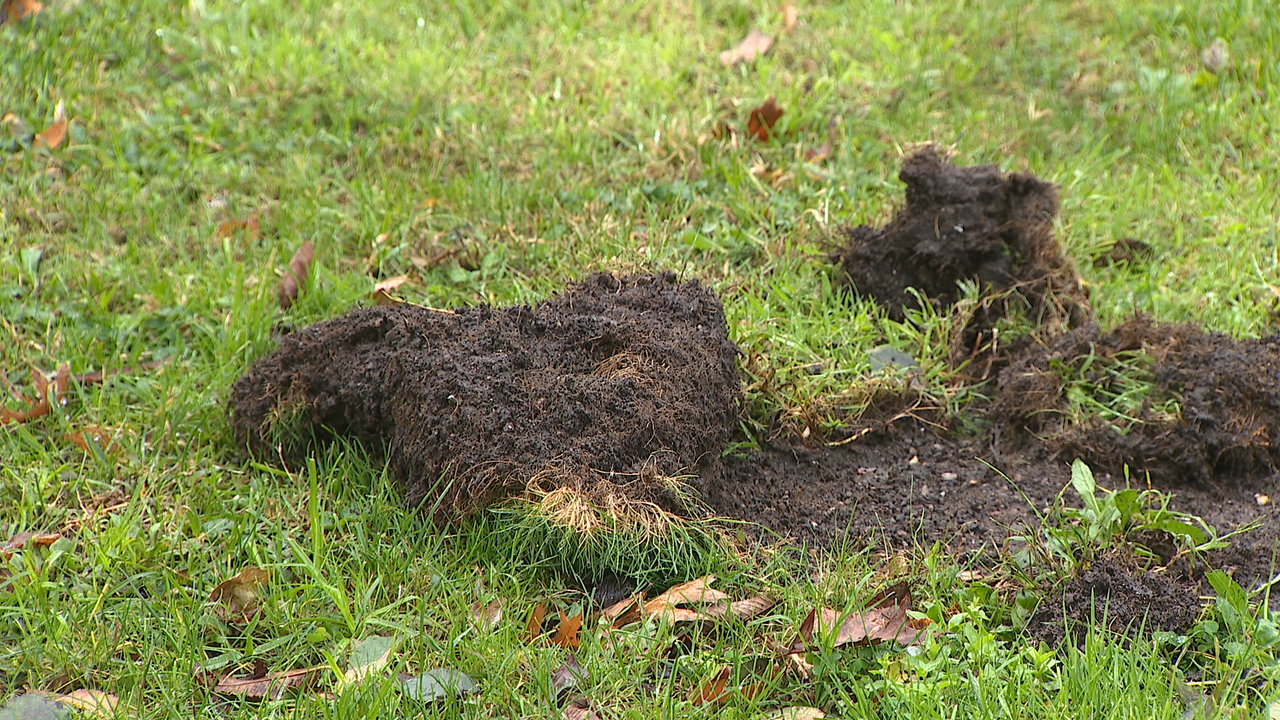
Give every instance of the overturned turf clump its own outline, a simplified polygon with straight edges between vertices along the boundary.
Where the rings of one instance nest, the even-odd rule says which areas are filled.
[[[1164,481],[1203,482],[1219,478],[1240,478],[1270,474],[1280,468],[1280,336],[1240,340],[1187,325],[1159,324],[1138,317],[1117,328],[1090,349],[1100,364],[1126,351],[1139,351],[1153,358],[1152,398],[1176,400],[1177,415],[1156,411],[1150,401],[1138,412],[1137,422],[1125,432],[1106,422],[1069,428],[1058,440],[1065,453],[1080,457],[1120,475],[1125,466]],[[1001,373],[1001,382],[1015,371],[1012,367]],[[1002,387],[1002,399],[1017,396]]]
[[[991,294],[1015,288],[1040,313],[1075,324],[1091,316],[1077,275],[1054,237],[1053,225],[1059,206],[1058,188],[1031,175],[1018,173],[1005,175],[995,166],[956,167],[929,146],[905,159],[899,177],[906,185],[906,203],[889,224],[881,228],[862,225],[844,231],[848,242],[834,254],[848,282],[862,295],[878,301],[896,321],[904,318],[904,310],[919,305],[908,289],[914,288],[945,306],[958,299],[958,282],[977,281]]]
[[[512,492],[535,486],[544,493],[566,488],[613,506],[631,499],[669,506],[678,488],[670,478],[719,453],[737,424],[740,388],[735,362],[737,349],[728,338],[723,307],[714,294],[696,282],[678,283],[673,273],[619,278],[599,273],[550,300],[532,306],[467,308],[450,313],[409,305],[361,309],[284,337],[277,352],[257,362],[234,386],[231,401],[232,424],[239,441],[254,455],[292,460],[307,452],[314,437],[351,436],[380,452],[384,447],[411,504],[423,503],[448,518],[465,516]]]

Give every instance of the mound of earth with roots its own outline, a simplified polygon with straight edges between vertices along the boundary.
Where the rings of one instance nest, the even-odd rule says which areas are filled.
[[[920,307],[914,290],[945,307],[958,300],[960,282],[977,282],[989,298],[1013,289],[1047,322],[1079,325],[1093,318],[1079,278],[1054,236],[1053,225],[1059,206],[1059,191],[1055,186],[1027,173],[1004,174],[995,166],[957,167],[931,145],[905,158],[899,177],[906,185],[906,204],[884,228],[861,225],[845,230],[846,243],[834,254],[846,281],[861,295],[876,300],[894,319],[903,320],[906,309]],[[982,306],[983,317],[971,319],[970,341],[1003,313],[999,303]]]
[[[285,336],[276,352],[258,361],[233,387],[230,418],[238,440],[255,456],[295,462],[315,441],[338,435],[353,437],[387,457],[411,504],[420,504],[445,518],[461,518],[511,493],[528,489],[550,493],[567,489],[605,505],[631,502],[678,508],[682,489],[674,478],[717,456],[737,426],[741,391],[736,365],[737,348],[728,338],[723,306],[712,292],[696,282],[680,283],[673,274],[622,277],[598,273],[553,299],[531,306],[481,307],[442,311],[407,304],[362,309]]]

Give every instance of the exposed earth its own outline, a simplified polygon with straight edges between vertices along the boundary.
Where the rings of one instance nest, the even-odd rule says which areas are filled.
[[[254,455],[290,463],[333,434],[351,435],[387,456],[409,499],[447,519],[459,519],[514,493],[566,489],[621,513],[638,503],[689,513],[677,475],[699,472],[690,485],[715,514],[758,524],[758,534],[828,546],[869,541],[899,547],[940,542],[975,563],[999,550],[1010,535],[1032,528],[1070,482],[1070,461],[1079,456],[1094,466],[1100,487],[1151,486],[1174,495],[1173,508],[1202,518],[1225,534],[1258,519],[1262,525],[1210,559],[1249,589],[1274,577],[1280,518],[1269,497],[1280,497],[1280,339],[1239,340],[1187,326],[1160,325],[1139,317],[1109,332],[1099,327],[1075,267],[1052,235],[1059,189],[1031,175],[1005,175],[993,166],[959,168],[930,148],[905,160],[906,204],[886,227],[849,229],[846,246],[833,256],[850,288],[882,304],[898,320],[922,299],[907,290],[918,287],[943,312],[958,301],[958,282],[978,283],[983,291],[959,318],[949,358],[994,399],[969,409],[986,429],[981,437],[957,437],[912,420],[886,423],[842,443],[783,441],[745,455],[718,458],[737,429],[742,397],[736,355],[719,298],[697,282],[680,282],[671,274],[625,277],[597,274],[550,300],[530,306],[443,311],[407,305],[362,309],[283,337],[279,351],[257,362],[232,390],[232,424],[242,445]],[[1113,608],[1151,608],[1156,625],[1177,630],[1199,603],[1194,592],[1176,591],[1183,609],[1153,606],[1151,597],[1170,594],[1171,582],[1197,582],[1195,567],[1169,577],[1118,566],[1095,567],[1074,580],[1055,602],[1074,613],[1100,593]],[[1071,389],[1084,382],[1105,398],[1117,397],[1135,373],[1143,383],[1139,404],[1086,420],[1071,416]],[[996,324],[1012,312],[1022,312],[1035,329],[1012,342],[997,339]],[[1122,261],[1140,263],[1144,254],[1131,251]]]

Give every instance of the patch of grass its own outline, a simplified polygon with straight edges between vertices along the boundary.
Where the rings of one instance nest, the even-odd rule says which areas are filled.
[[[353,447],[334,444],[312,466],[282,470],[237,461],[225,417],[226,388],[272,345],[273,328],[323,319],[363,303],[378,278],[414,272],[406,297],[431,306],[535,301],[590,271],[668,268],[712,284],[725,300],[732,333],[749,357],[751,421],[830,429],[869,383],[869,348],[888,341],[918,358],[940,403],[959,402],[937,370],[945,318],[898,325],[836,289],[821,255],[844,223],[885,221],[901,196],[894,177],[903,145],[924,139],[958,147],[962,160],[1033,172],[1064,185],[1060,236],[1077,259],[1105,323],[1139,311],[1249,337],[1274,330],[1277,225],[1276,98],[1280,88],[1280,11],[1271,3],[897,3],[801,5],[801,24],[753,67],[722,68],[714,57],[756,25],[774,33],[782,23],[773,5],[732,1],[648,4],[563,2],[410,4],[374,0],[360,5],[143,1],[51,4],[35,22],[0,28],[0,190],[0,364],[12,381],[68,363],[76,373],[164,361],[160,370],[121,372],[100,385],[74,385],[65,406],[31,424],[0,428],[0,541],[22,531],[63,533],[55,545],[6,555],[0,589],[0,698],[31,688],[105,688],[152,716],[552,716],[560,710],[550,679],[566,653],[522,640],[523,617],[543,598],[582,603],[568,586],[607,567],[630,569],[656,586],[715,570],[733,592],[768,590],[784,598],[773,615],[694,637],[694,652],[667,658],[671,628],[645,627],[607,645],[592,633],[577,654],[593,675],[582,691],[617,715],[755,717],[786,702],[869,716],[1079,717],[1180,715],[1184,708],[1165,653],[1095,637],[1084,651],[1052,656],[1002,631],[1000,596],[947,611],[921,653],[845,650],[822,659],[819,682],[774,682],[761,697],[694,709],[688,694],[725,662],[748,678],[765,636],[784,643],[817,602],[859,606],[882,581],[867,554],[815,559],[803,553],[735,555],[698,532],[641,548],[624,538],[586,545],[529,516],[487,515],[471,526],[441,531],[401,505],[394,482]],[[390,674],[332,702],[316,695],[269,703],[211,700],[194,679],[197,663],[247,671],[343,664],[352,642],[372,633],[402,638],[392,671],[452,666],[481,680],[481,696],[425,709],[400,695]],[[1217,708],[1260,707],[1276,693],[1269,649],[1260,655],[1223,652],[1205,682],[1231,677]],[[262,613],[244,628],[219,620],[206,600],[212,587],[250,565],[271,571]],[[292,311],[276,309],[277,272],[304,239],[320,249],[311,279]],[[966,597],[947,563],[914,570],[924,608],[951,608]],[[773,95],[786,111],[767,144],[742,137],[748,111]],[[1097,269],[1088,262],[1124,236],[1151,243],[1152,259]],[[51,151],[33,143],[63,101],[72,119],[69,144]],[[503,598],[511,620],[485,634],[468,619],[471,604]],[[84,453],[64,436],[93,425],[109,432],[122,453]],[[1216,76],[1201,69],[1198,53],[1219,35],[1229,43],[1231,63]],[[830,117],[841,117],[832,157],[818,166],[805,153],[825,142]]]

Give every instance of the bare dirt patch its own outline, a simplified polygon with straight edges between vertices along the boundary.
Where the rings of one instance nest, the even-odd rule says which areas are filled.
[[[728,339],[723,308],[715,294],[696,282],[681,283],[671,274],[619,278],[598,273],[553,299],[531,306],[440,311],[409,305],[363,308],[283,337],[278,351],[258,361],[234,386],[231,401],[232,424],[240,442],[256,456],[295,462],[316,442],[337,434],[357,438],[376,451],[384,450],[411,503],[435,507],[446,517],[461,517],[532,484],[546,491],[569,487],[601,501],[619,498],[678,506],[678,486],[671,478],[717,456],[737,426],[741,391],[736,366],[737,347]]]

